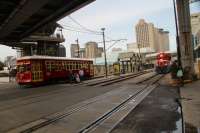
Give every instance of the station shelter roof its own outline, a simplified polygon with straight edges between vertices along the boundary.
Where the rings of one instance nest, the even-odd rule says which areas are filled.
[[[117,51],[113,52],[107,53],[107,57],[106,55],[107,59],[107,63],[108,65],[112,65],[114,63],[118,61],[119,54],[123,52],[126,52],[124,51]],[[104,55],[103,53],[102,57],[93,59],[95,65],[104,65],[105,64],[105,60]]]

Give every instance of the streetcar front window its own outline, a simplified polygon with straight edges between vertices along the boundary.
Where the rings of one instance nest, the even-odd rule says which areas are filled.
[[[29,63],[28,65],[24,64],[25,65],[18,65],[17,68],[17,72],[21,73],[29,71],[31,71],[31,65]]]

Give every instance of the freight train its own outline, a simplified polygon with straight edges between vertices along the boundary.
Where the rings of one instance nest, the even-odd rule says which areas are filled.
[[[16,80],[18,84],[23,85],[35,85],[44,83],[49,81],[62,80],[69,80],[71,75],[75,74],[79,74],[79,70],[82,70],[84,74],[84,79],[88,79],[94,77],[93,62],[92,60],[84,59],[79,59],[73,58],[75,59],[69,58],[59,57],[55,57],[35,56],[26,56],[28,57],[24,57],[17,59],[17,69]]]
[[[171,54],[162,52],[163,53],[159,53],[156,57],[156,62],[155,69],[157,73],[161,74],[165,74],[170,72],[171,60],[172,56],[171,58]]]

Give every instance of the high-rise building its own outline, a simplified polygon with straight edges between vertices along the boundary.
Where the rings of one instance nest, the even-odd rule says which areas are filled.
[[[169,49],[169,32],[162,30],[164,29],[159,29],[155,27],[154,26],[152,23],[146,23],[144,19],[140,19],[138,24],[137,24],[135,28],[136,30],[136,36],[137,44],[139,48],[144,48],[151,49],[153,53],[154,52],[168,51]]]
[[[98,52],[96,56],[97,57],[102,57],[102,54],[104,51],[103,47],[98,47]]]
[[[191,15],[191,24],[192,32],[193,40],[193,44],[195,51],[195,57],[199,57],[200,55],[200,11],[199,13],[195,13]]]
[[[192,34],[195,35],[200,29],[200,13],[195,13],[191,15],[191,20]]]
[[[73,58],[77,58],[79,53],[79,45],[77,44],[71,44],[70,50],[71,52],[71,57]]]
[[[89,42],[85,44],[85,57],[88,58],[94,58],[98,57],[99,53],[100,53],[100,49],[98,49],[98,44],[95,42]]]
[[[58,49],[58,53],[57,56],[60,57],[66,57],[66,47],[65,49],[64,45],[59,45]]]
[[[80,58],[85,58],[86,57],[85,54],[85,48],[80,48],[79,55],[80,53]]]
[[[155,37],[156,37],[155,41],[157,41],[155,45],[155,49],[158,53],[159,52],[169,51],[169,32],[167,31],[162,30],[164,29],[156,29],[156,31],[155,35],[156,33]]]

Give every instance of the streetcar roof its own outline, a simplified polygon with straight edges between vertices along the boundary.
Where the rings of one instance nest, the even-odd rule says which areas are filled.
[[[78,60],[83,61],[94,61],[92,59],[78,58],[73,58],[59,57],[44,56],[27,56],[23,57],[17,58],[17,60],[33,60],[37,59],[46,60],[44,59],[49,60],[73,60],[80,61]]]

